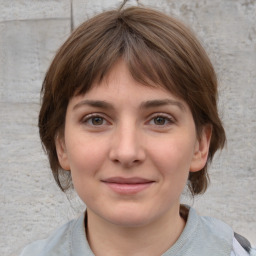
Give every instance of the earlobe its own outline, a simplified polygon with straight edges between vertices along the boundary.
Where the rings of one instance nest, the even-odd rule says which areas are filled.
[[[190,172],[195,172],[199,171],[203,169],[207,161],[208,157],[209,150],[212,132],[212,128],[211,125],[207,125],[203,127],[200,138],[197,140],[193,157],[190,168]]]
[[[66,150],[65,142],[63,136],[59,137],[61,136],[58,135],[55,140],[55,142],[56,150],[59,162],[61,167],[65,170],[70,170],[70,167]]]

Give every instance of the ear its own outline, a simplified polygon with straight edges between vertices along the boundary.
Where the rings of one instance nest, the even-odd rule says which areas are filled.
[[[57,135],[56,139],[55,140],[55,145],[58,158],[60,166],[65,170],[70,170],[70,167],[67,153],[66,148],[64,137],[64,136]]]
[[[212,132],[212,126],[210,125],[205,125],[203,128],[199,138],[197,140],[195,147],[194,154],[192,159],[190,168],[190,172],[195,172],[199,171],[204,168],[205,165],[207,161],[209,150]]]

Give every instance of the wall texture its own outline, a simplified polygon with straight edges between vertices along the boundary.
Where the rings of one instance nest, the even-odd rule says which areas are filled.
[[[32,241],[46,236],[50,231],[78,214],[84,207],[74,193],[65,195],[59,191],[52,178],[46,157],[42,151],[38,135],[37,118],[40,103],[39,92],[44,74],[57,49],[70,33],[72,26],[76,26],[86,19],[101,11],[118,6],[123,1],[119,0],[104,1],[98,0],[0,0],[0,190],[0,255],[7,256]],[[238,232],[246,236],[256,245],[256,99],[256,0],[158,0],[129,1],[133,4],[139,3],[159,9],[178,17],[193,28],[207,50],[218,73],[220,88],[220,99],[219,104],[228,138],[227,148],[215,158],[210,170],[212,183],[206,194],[192,201],[184,196],[183,200],[195,206],[201,214],[210,215],[222,219],[231,225]]]

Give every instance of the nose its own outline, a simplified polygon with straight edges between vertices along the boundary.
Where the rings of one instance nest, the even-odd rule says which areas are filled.
[[[112,139],[111,144],[111,148],[109,154],[109,156],[110,160],[121,165],[125,168],[130,168],[143,162],[144,161],[146,156],[141,137],[138,130],[135,126],[128,125],[124,125],[117,127]]]

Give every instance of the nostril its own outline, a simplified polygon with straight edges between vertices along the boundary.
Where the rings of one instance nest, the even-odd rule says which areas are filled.
[[[115,158],[117,159],[112,159],[112,162],[115,164],[121,165],[125,168],[129,168],[139,164],[142,162],[140,159],[133,159],[135,160],[129,159],[131,160],[127,159],[121,159]]]

